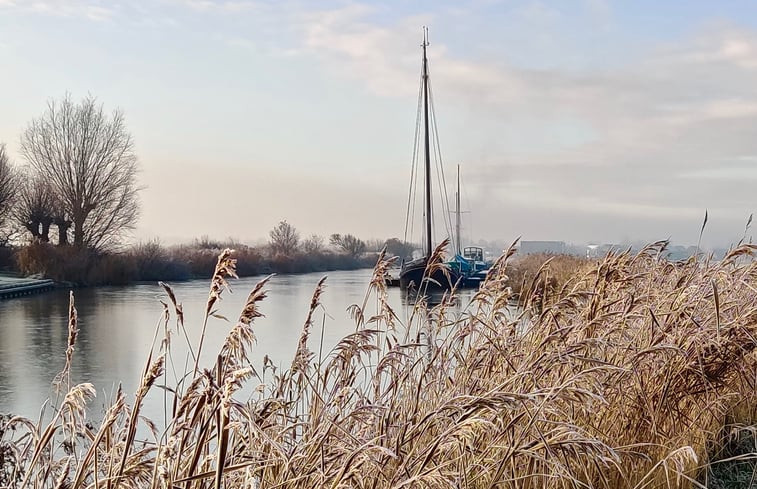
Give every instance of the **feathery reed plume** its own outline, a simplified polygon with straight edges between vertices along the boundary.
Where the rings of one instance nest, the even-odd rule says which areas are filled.
[[[213,313],[213,307],[220,298],[223,290],[231,290],[226,278],[237,278],[236,271],[236,260],[230,257],[234,250],[226,248],[219,254],[212,278],[209,294],[206,305],[201,334],[197,350],[194,368],[195,373],[198,371],[202,348],[204,341],[207,324],[209,318]]]
[[[258,303],[267,297],[267,291],[265,287],[268,281],[275,275],[271,274],[258,282],[249,294],[247,299],[236,324],[231,330],[227,336],[221,349],[221,357],[226,365],[233,370],[249,363],[248,353],[251,349],[255,341],[255,336],[251,324],[255,319],[264,316],[259,310]]]
[[[193,359],[196,359],[191,342],[189,339],[184,322],[184,318],[183,305],[177,301],[174,291],[169,284],[162,282],[157,283],[163,288],[169,298],[170,301],[174,308],[176,319],[177,329],[181,330],[186,341],[186,344]]]
[[[267,290],[264,289],[268,282],[276,274],[271,274],[258,282],[250,293],[240,314],[238,322],[245,325],[250,325],[255,318],[263,317],[258,308],[257,303],[263,300],[267,297]]]
[[[449,285],[454,287],[458,284],[451,283],[451,277],[449,267],[444,261],[445,252],[448,247],[450,242],[449,238],[445,238],[442,242],[439,243],[433,251],[428,259],[424,273],[424,277],[423,281],[425,285],[420,290],[424,292],[428,289],[429,285],[433,285],[437,287]],[[442,284],[432,278],[436,272],[441,272],[441,273],[448,284]]]
[[[58,392],[62,389],[65,382],[65,389],[68,390],[71,382],[70,373],[77,335],[79,331],[77,327],[78,319],[78,315],[75,306],[73,290],[69,292],[68,333],[65,364],[62,371],[53,379],[53,384]]]
[[[48,469],[53,460],[48,460],[42,467],[38,466],[45,452],[50,453],[50,445],[56,432],[61,428],[67,431],[68,436],[64,443],[70,444],[73,434],[83,432],[86,402],[97,394],[91,383],[82,383],[71,388],[64,397],[60,409],[43,431],[39,427],[37,435],[31,440],[27,449],[33,449],[19,489],[23,489],[41,472],[45,478],[49,478],[51,475]],[[72,446],[69,451],[74,451]],[[61,419],[63,424],[59,425]]]
[[[298,373],[302,376],[307,374],[309,363],[313,356],[312,352],[308,349],[307,344],[313,322],[313,315],[316,310],[321,304],[320,300],[325,288],[326,277],[322,277],[319,281],[316,286],[312,296],[309,310],[298,343],[297,349],[291,367],[292,374]]]
[[[396,323],[400,320],[394,310],[389,304],[388,299],[387,284],[387,280],[390,274],[390,269],[399,259],[395,256],[386,259],[386,246],[381,251],[377,259],[368,289],[368,293],[372,293],[376,298],[378,302],[378,308],[377,315],[370,319],[369,322],[382,320],[386,325],[387,331],[395,332],[396,328]],[[364,306],[367,306],[367,300],[364,300]]]
[[[227,248],[219,255],[211,281],[210,291],[206,306],[206,314],[210,314],[216,301],[220,299],[223,290],[231,290],[226,278],[237,278],[236,271],[236,259],[231,258],[232,250]]]

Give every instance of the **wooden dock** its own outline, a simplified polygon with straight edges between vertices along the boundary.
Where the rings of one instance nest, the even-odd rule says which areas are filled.
[[[18,297],[47,291],[51,290],[55,287],[55,283],[51,280],[47,279],[41,279],[19,278],[0,275],[0,300]]]

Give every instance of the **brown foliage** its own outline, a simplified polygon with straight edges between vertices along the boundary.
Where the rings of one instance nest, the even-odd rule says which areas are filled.
[[[134,405],[128,411],[119,392],[99,428],[87,429],[83,424],[84,405],[94,391],[86,384],[73,386],[49,424],[0,419],[0,447],[13,454],[0,469],[0,480],[24,480],[27,487],[50,487],[76,473],[69,487],[105,486],[108,479],[120,487],[298,487],[633,488],[693,487],[695,479],[705,480],[710,445],[741,423],[756,423],[757,265],[750,257],[757,247],[744,246],[719,262],[696,259],[676,264],[662,260],[659,245],[636,254],[609,255],[552,292],[522,297],[523,308],[513,308],[507,280],[509,252],[497,261],[485,283],[465,308],[456,310],[454,295],[429,310],[421,300],[402,319],[386,304],[384,284],[388,263],[380,260],[363,304],[352,308],[357,327],[325,357],[314,358],[308,347],[309,332],[323,292],[323,282],[317,286],[290,371],[277,372],[270,361],[263,361],[270,379],[241,401],[234,394],[256,375],[248,364],[266,281],[255,287],[214,363],[187,373],[167,394],[173,409],[163,432],[145,444],[136,441],[142,398],[157,382],[170,349],[168,338],[150,353]],[[209,295],[210,310],[224,292],[227,278],[234,275],[234,259],[226,252],[219,257]],[[2,438],[11,423],[16,429],[16,439]],[[160,329],[170,325],[168,306]]]
[[[592,267],[594,262],[580,256],[559,254],[538,253],[538,254],[515,255],[508,267],[507,277],[514,294],[527,296],[533,291],[546,287],[550,293],[554,293],[574,279],[580,277],[582,273]]]

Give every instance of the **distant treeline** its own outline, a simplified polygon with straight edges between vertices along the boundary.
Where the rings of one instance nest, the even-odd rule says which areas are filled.
[[[22,246],[0,247],[0,268],[27,276],[34,275],[77,285],[118,285],[141,281],[177,281],[212,276],[219,252],[225,248],[232,248],[238,261],[237,271],[241,277],[269,273],[300,273],[367,268],[375,265],[379,251],[386,246],[387,254],[404,257],[412,253],[413,246],[394,238],[385,241],[377,240],[366,242],[350,234],[332,234],[329,239],[314,235],[302,240],[294,227],[284,220],[269,232],[270,240],[265,245],[251,246],[235,242],[214,241],[204,237],[189,244],[166,246],[155,240],[136,244],[118,251],[99,251],[91,248],[71,246],[57,246],[47,242],[35,241]]]
[[[14,164],[4,146],[0,142],[0,269],[27,275],[36,275],[80,285],[121,284],[137,281],[206,278],[212,274],[219,252],[225,248],[233,248],[239,261],[239,274],[250,275],[273,272],[290,273],[369,267],[375,264],[377,251],[387,244],[389,253],[405,257],[412,252],[413,247],[397,239],[368,243],[350,234],[332,234],[328,239],[315,235],[302,239],[294,227],[282,220],[270,233],[268,244],[254,247],[236,243],[213,242],[206,238],[187,245],[167,247],[155,241],[128,246],[123,243],[137,224],[140,211],[139,192],[141,188],[136,179],[139,167],[133,139],[126,127],[123,112],[117,109],[110,114],[92,95],[78,101],[67,95],[59,100],[50,100],[45,111],[38,117],[31,120],[21,135],[19,148],[22,164]]]

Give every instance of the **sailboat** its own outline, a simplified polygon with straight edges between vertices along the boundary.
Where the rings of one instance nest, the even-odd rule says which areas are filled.
[[[430,264],[433,251],[432,218],[431,165],[429,119],[429,81],[427,51],[428,41],[428,31],[424,26],[424,37],[422,45],[423,56],[422,61],[422,93],[423,105],[422,109],[423,117],[424,164],[424,224],[423,255],[416,259],[402,263],[399,276],[399,284],[402,289],[424,290],[429,289],[450,289],[458,283],[461,277],[459,272],[440,262],[435,266]]]
[[[486,277],[487,272],[491,265],[490,263],[486,261],[483,248],[476,246],[468,246],[464,248],[462,246],[460,195],[461,188],[460,183],[460,165],[457,165],[457,187],[455,195],[455,215],[456,219],[455,232],[455,255],[446,265],[459,276],[459,287],[478,287]]]

